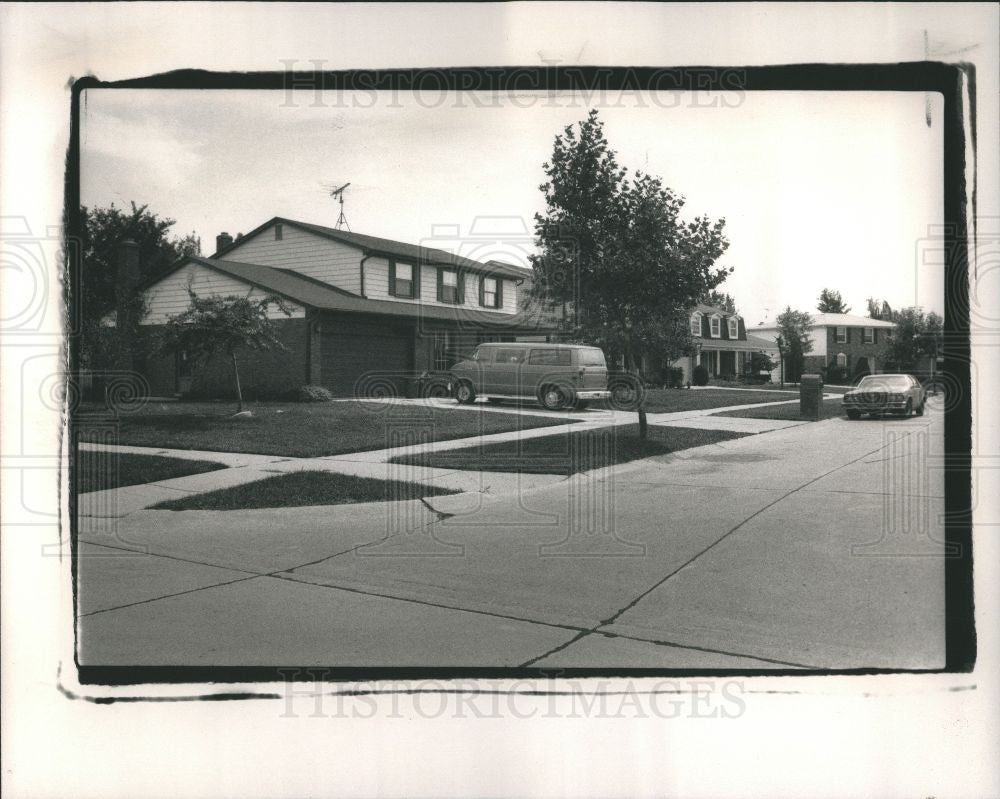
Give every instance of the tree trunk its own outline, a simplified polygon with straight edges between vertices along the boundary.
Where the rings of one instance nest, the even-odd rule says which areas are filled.
[[[638,401],[637,411],[638,417],[639,438],[643,440],[647,439],[648,433],[646,412],[644,408],[644,393],[641,389],[639,382],[641,378],[638,362],[630,346],[626,352],[627,366],[628,371],[633,374],[636,380],[636,389]]]
[[[238,363],[236,353],[232,351],[231,356],[233,367],[234,379],[238,402],[238,412],[242,412],[244,408],[243,400],[238,370]]]

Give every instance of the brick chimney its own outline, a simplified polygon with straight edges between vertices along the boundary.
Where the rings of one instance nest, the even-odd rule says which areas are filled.
[[[233,243],[233,239],[227,232],[223,232],[216,237],[216,253],[217,253],[229,246]]]
[[[119,302],[125,300],[130,296],[141,277],[139,263],[140,259],[139,252],[139,244],[133,240],[125,239],[118,244],[116,255],[116,292]]]

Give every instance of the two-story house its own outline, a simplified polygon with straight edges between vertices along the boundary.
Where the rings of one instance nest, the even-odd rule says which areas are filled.
[[[307,384],[324,386],[337,396],[353,396],[373,380],[392,384],[401,395],[413,388],[408,375],[449,368],[459,354],[484,341],[511,341],[548,335],[553,326],[538,314],[524,309],[521,299],[532,270],[496,261],[480,262],[441,250],[276,217],[235,241],[226,233],[217,237],[217,250],[211,258],[187,256],[144,287],[147,312],[141,323],[147,336],[190,305],[189,289],[198,295],[280,296],[291,312],[290,317],[272,306],[271,314],[286,349],[244,354],[240,374],[249,396],[277,396]],[[224,366],[211,362],[195,368],[182,351],[174,358],[147,356],[142,366],[154,396],[185,394],[224,395],[231,392],[231,378]]]
[[[818,373],[828,380],[853,379],[859,375],[877,372],[883,366],[879,361],[881,351],[895,325],[891,322],[848,314],[824,313],[812,313],[813,326],[809,336],[812,343],[812,349],[804,358],[802,373]],[[780,329],[775,323],[763,323],[752,329],[755,335],[768,340],[770,350],[777,361],[776,342]],[[786,375],[786,379],[796,379],[795,375]]]
[[[674,362],[671,366],[680,366],[683,370],[682,383],[691,383],[694,368],[699,365],[705,365],[710,378],[734,378],[749,373],[752,353],[767,350],[768,341],[748,334],[742,317],[718,307],[700,304],[690,310],[688,316],[692,342],[693,353]]]

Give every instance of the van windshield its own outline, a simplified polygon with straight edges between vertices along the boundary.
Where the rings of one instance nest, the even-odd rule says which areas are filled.
[[[595,348],[586,348],[579,351],[579,364],[582,366],[595,366],[606,367],[606,363],[604,354],[602,350]]]

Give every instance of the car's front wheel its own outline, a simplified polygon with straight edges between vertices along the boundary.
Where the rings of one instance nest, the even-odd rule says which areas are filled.
[[[925,401],[920,404],[920,405],[915,411],[916,416],[923,416],[924,414]]]
[[[846,414],[849,420],[857,420],[860,418],[861,414],[859,411],[853,410],[846,410]]]
[[[460,381],[455,388],[455,397],[460,404],[472,404],[476,398],[476,394],[472,384],[467,381]]]
[[[910,418],[913,413],[913,409],[912,400],[908,399],[905,407],[902,413],[903,418]]]
[[[550,385],[542,388],[540,392],[539,399],[541,404],[545,409],[554,411],[564,409],[569,402],[569,398],[564,390],[558,386]]]

